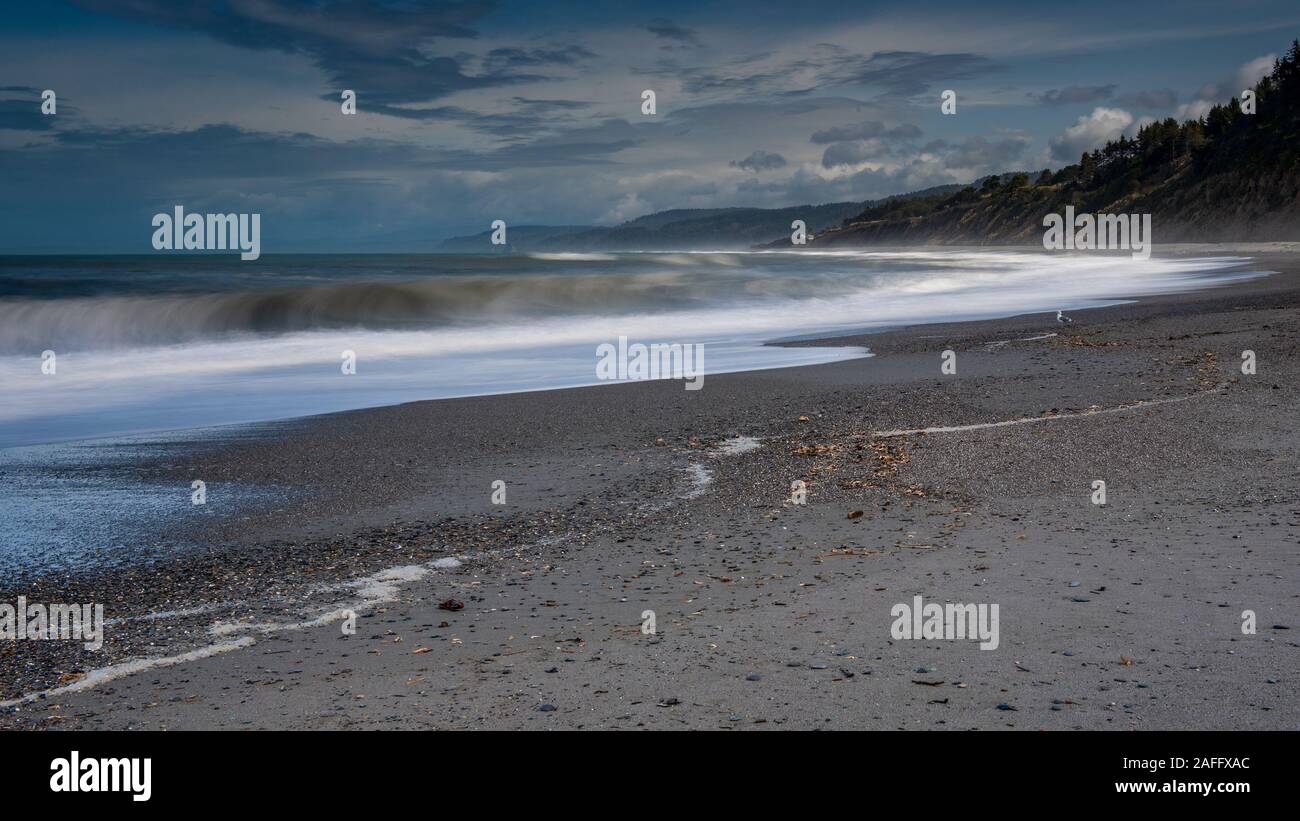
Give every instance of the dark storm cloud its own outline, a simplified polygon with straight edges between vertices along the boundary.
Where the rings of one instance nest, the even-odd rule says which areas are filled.
[[[671,45],[679,47],[695,46],[700,45],[699,39],[693,30],[680,26],[665,18],[658,18],[646,24],[646,29],[661,40],[670,41]]]
[[[516,96],[511,99],[516,103],[534,110],[547,111],[566,111],[591,107],[591,102],[561,99],[534,99]]]
[[[464,122],[468,127],[504,138],[511,139],[535,138],[541,134],[553,131],[557,128],[572,125],[576,113],[590,107],[589,102],[557,99],[553,100],[513,97],[516,108],[513,112],[475,115]]]
[[[850,142],[837,142],[830,145],[825,149],[822,159],[822,166],[828,169],[840,166],[851,166],[874,160],[880,160],[888,156],[890,152],[887,146],[880,140],[873,139]]]
[[[524,66],[573,65],[581,61],[598,57],[595,53],[579,45],[571,45],[562,47],[525,49],[521,48],[499,48],[489,51],[484,57],[483,62],[486,69],[493,72],[500,72],[510,69]]]
[[[593,105],[584,101],[556,99],[533,99],[516,96],[510,99],[515,108],[509,112],[483,113],[456,106],[446,106],[423,109],[399,108],[388,107],[382,112],[393,116],[426,121],[453,122],[473,130],[511,140],[534,138],[561,126],[572,125],[574,114]]]
[[[466,25],[478,21],[496,6],[494,2],[464,2],[419,6],[408,3],[379,0],[350,0],[346,2],[315,2],[311,0],[262,0],[256,3],[222,0],[199,3],[178,3],[171,0],[75,0],[80,6],[107,14],[170,28],[201,33],[240,47],[328,55],[350,43],[352,49],[373,53],[409,47],[413,43],[435,38],[473,38],[478,33]]]
[[[1113,84],[1098,86],[1071,86],[1059,89],[1051,89],[1042,93],[1030,93],[1030,97],[1043,105],[1054,106],[1095,103],[1110,98],[1114,93],[1117,86]]]
[[[359,110],[369,113],[378,113],[400,118],[431,122],[454,122],[482,132],[507,137],[522,136],[544,128],[562,115],[568,115],[591,106],[590,102],[558,99],[533,99],[516,96],[509,99],[516,106],[513,111],[486,114],[458,106],[442,106],[418,108],[390,106],[358,99]],[[336,94],[328,93],[320,97],[333,102],[338,100]]]
[[[787,162],[781,154],[762,150],[757,150],[741,160],[734,160],[729,163],[729,166],[757,173],[762,171],[779,169],[786,166]]]
[[[14,98],[0,99],[0,129],[7,129],[27,131],[43,131],[51,129],[55,117],[46,115],[41,112],[41,103],[39,94],[32,98]],[[1,93],[8,89],[0,89]]]
[[[747,96],[778,89],[787,81],[790,73],[788,66],[760,68],[771,56],[769,52],[742,56],[725,62],[711,61],[708,67],[683,66],[673,61],[660,61],[656,70],[650,73],[681,81],[684,91],[694,94],[717,92],[736,92]]]
[[[801,95],[847,86],[865,86],[878,89],[882,98],[904,99],[924,94],[937,86],[948,87],[957,82],[1001,70],[1000,65],[980,55],[961,53],[939,53],[892,51],[863,55],[832,44],[821,44],[813,54],[776,65],[765,62],[766,55],[753,55],[722,67],[700,68],[667,67],[665,72],[680,76],[685,90],[692,93],[730,92],[735,93]]]
[[[920,95],[937,86],[950,87],[955,81],[973,78],[1000,70],[1000,65],[980,55],[965,53],[946,53],[936,54],[906,51],[877,52],[867,57],[851,53],[837,46],[829,48],[833,55],[824,62],[819,72],[817,85],[861,85],[883,87],[885,96],[908,97]]]
[[[437,121],[470,121],[480,116],[475,112],[458,106],[440,106],[425,108],[401,107],[373,101],[370,97],[358,97],[358,110],[367,113],[375,113],[398,118],[430,122]],[[340,99],[337,94],[328,93],[321,95],[321,99],[337,103]]]
[[[905,124],[889,129],[880,121],[866,121],[861,123],[833,127],[815,132],[811,137],[811,143],[822,144],[885,137],[895,139],[913,139],[921,135],[920,129],[910,124]]]
[[[337,87],[355,90],[371,111],[416,119],[436,119],[437,114],[403,113],[393,106],[433,101],[455,92],[543,79],[542,75],[516,71],[519,67],[570,63],[591,54],[579,46],[543,49],[499,49],[489,54],[481,72],[467,75],[461,58],[430,54],[428,44],[440,39],[477,37],[477,32],[471,27],[496,6],[487,0],[421,6],[385,0],[349,0],[345,2],[310,2],[306,0],[261,0],[257,4],[227,0],[191,4],[162,0],[134,0],[127,4],[103,0],[78,0],[85,8],[163,27],[203,34],[237,47],[308,55]]]
[[[15,85],[11,86],[0,86],[0,129],[6,129],[22,131],[48,131],[52,129],[58,116],[63,117],[65,121],[77,111],[62,98],[57,99],[59,115],[46,115],[41,111],[43,90],[28,86]]]
[[[784,83],[788,78],[788,73],[779,71],[773,72],[765,72],[724,74],[709,70],[702,71],[674,69],[672,73],[683,75],[682,82],[684,90],[693,94],[701,94],[721,92],[733,92],[739,94],[752,94],[766,92],[774,86]]]

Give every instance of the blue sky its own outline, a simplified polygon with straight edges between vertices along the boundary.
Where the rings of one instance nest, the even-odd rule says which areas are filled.
[[[85,0],[77,3],[4,4],[0,48],[0,252],[149,252],[150,217],[179,203],[191,211],[262,213],[264,251],[426,251],[446,236],[483,231],[496,218],[512,224],[613,224],[664,208],[785,205],[869,199],[1008,170],[1055,168],[1153,118],[1195,116],[1254,82],[1300,32],[1300,9],[1294,2],[1032,3],[495,2],[224,0],[203,2]],[[957,115],[941,115],[938,96],[946,88],[958,92]],[[345,88],[358,92],[358,114],[343,116],[338,95]],[[43,89],[57,92],[57,114],[40,114]],[[657,113],[642,115],[641,92],[656,91]]]

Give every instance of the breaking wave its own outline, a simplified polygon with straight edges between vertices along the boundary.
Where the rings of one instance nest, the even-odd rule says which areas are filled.
[[[273,275],[252,287],[245,275],[205,280],[197,294],[183,273],[156,281],[153,294],[86,295],[47,284],[48,298],[0,299],[0,354],[32,354],[50,348],[77,350],[166,345],[242,335],[266,336],[311,331],[476,329],[485,325],[571,317],[604,317],[708,311],[800,311],[803,315],[789,326],[904,318],[863,314],[863,309],[874,302],[916,321],[918,310],[898,311],[902,297],[977,295],[979,302],[1003,301],[1010,310],[1030,306],[1029,293],[1059,292],[1062,301],[1120,296],[1189,286],[1187,280],[1243,263],[1242,258],[1132,260],[1117,258],[1016,253],[933,251],[891,252],[840,251],[787,253],[549,254],[502,259],[486,257],[458,264],[455,270],[378,276],[359,263],[354,280],[297,276],[291,286],[276,287]]]
[[[259,421],[417,400],[596,385],[596,346],[626,336],[634,341],[706,344],[708,374],[829,362],[868,355],[862,348],[770,346],[767,340],[1043,312],[1044,329],[1055,329],[1054,313],[1153,294],[1190,290],[1258,274],[1243,257],[1133,259],[1018,251],[773,252],[587,255],[580,259],[538,260],[527,257],[410,257],[398,263],[367,257],[304,260],[266,271],[223,261],[183,276],[165,259],[119,274],[111,261],[93,260],[69,276],[45,272],[47,299],[26,295],[39,276],[20,270],[22,297],[0,263],[0,448],[127,433]],[[57,379],[33,365],[46,349],[57,353]],[[352,355],[358,364],[354,376],[340,379],[340,360]],[[122,287],[105,291],[102,282],[120,277]]]

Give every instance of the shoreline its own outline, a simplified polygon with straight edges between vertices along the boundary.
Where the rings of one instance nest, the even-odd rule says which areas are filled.
[[[1014,552],[1020,522],[1053,521],[1041,538],[1066,545],[1047,564],[1063,573],[1083,551],[1077,531],[1098,530],[1115,551],[1168,517],[1141,478],[1174,489],[1150,463],[1174,457],[1191,497],[1240,510],[1245,531],[1295,528],[1294,480],[1278,478],[1275,493],[1245,506],[1233,494],[1262,481],[1206,461],[1198,434],[1230,430],[1243,405],[1293,407],[1299,267],[1292,255],[1275,256],[1273,277],[1076,312],[1064,336],[1023,339],[1055,329],[1038,314],[781,343],[842,346],[869,339],[874,358],[713,376],[697,398],[674,383],[637,383],[410,403],[266,424],[278,438],[220,443],[140,468],[144,481],[171,482],[193,475],[295,487],[304,497],[277,511],[214,518],[200,532],[208,553],[163,558],[160,566],[38,582],[24,588],[30,600],[99,600],[98,591],[128,616],[144,615],[133,596],[148,589],[153,609],[221,605],[233,640],[254,639],[236,651],[156,670],[157,688],[139,675],[0,714],[0,726],[383,726],[335,693],[341,641],[380,651],[348,675],[373,692],[406,672],[457,687],[388,695],[394,726],[583,726],[734,726],[752,721],[763,680],[794,675],[780,648],[816,656],[817,631],[775,618],[770,590],[803,604],[822,631],[843,632],[835,650],[800,672],[839,675],[833,687],[802,696],[821,710],[787,705],[784,724],[818,727],[843,683],[885,717],[905,708],[936,722],[957,696],[935,684],[946,704],[915,704],[920,687],[897,680],[875,694],[860,684],[913,673],[911,643],[888,642],[888,620],[873,607],[846,608],[841,598],[910,600],[918,576],[970,576],[972,568],[1028,561]],[[602,712],[597,697],[540,714],[470,652],[476,621],[498,653],[550,660],[524,672],[530,694],[581,693],[597,680],[548,662],[576,657],[633,672],[600,681],[619,679],[634,720]],[[1294,642],[1280,629],[1251,656],[1258,669],[1217,682],[1214,693],[1259,691],[1273,706],[1256,714],[1229,710],[1244,726],[1297,727],[1295,701]],[[357,635],[343,638],[335,624],[259,633],[262,620],[347,599],[348,581],[454,556],[463,564],[410,578],[359,617]],[[105,645],[110,663],[211,639],[212,609],[184,618],[136,622]],[[23,660],[7,647],[0,651],[0,700],[85,672],[88,658],[28,644]],[[971,429],[986,465],[925,435],[901,447],[871,434],[1033,416],[1045,411],[1055,420],[1020,431]],[[940,600],[990,586],[1042,621],[1057,619],[1070,596],[1020,588],[1013,574],[937,593]],[[727,663],[766,658],[758,683],[716,669],[697,623],[705,617],[727,622],[736,646]],[[1083,726],[1197,726],[1207,718],[1123,708],[1077,711]],[[929,652],[976,690],[1001,682],[1003,671],[962,645],[941,644]],[[1088,477],[1112,464],[1132,510],[1099,519],[1086,503]],[[284,654],[303,671],[281,690],[239,683],[241,659],[253,653],[267,665]],[[154,705],[148,717],[125,705],[160,701],[152,690],[185,692],[196,664],[232,689]],[[1013,626],[1006,642],[1043,667],[1072,657]],[[1254,381],[1231,383],[1230,343],[1254,346],[1264,364]],[[1259,453],[1280,470],[1298,444],[1293,430],[1275,429]],[[1270,537],[1257,550],[1293,590],[1295,557]],[[1119,408],[1136,400],[1197,396],[1206,381],[1227,385],[1222,396],[1174,406]],[[999,727],[1019,715],[973,707],[951,711],[973,726]],[[1193,535],[1225,526],[1192,504],[1185,510],[1189,549],[1202,545]],[[1261,633],[1297,622],[1294,597],[1276,596],[1274,620],[1260,616]],[[782,506],[790,476],[805,478],[815,490],[806,510]],[[1067,483],[1049,445],[1075,464],[1073,501],[1041,482]],[[659,604],[661,634],[648,638],[635,629],[644,604]],[[1220,564],[1207,553],[1179,557],[1195,573],[1217,578]],[[956,378],[940,378],[937,353],[956,349],[961,364]],[[741,454],[717,454],[721,442],[755,436],[762,446]],[[741,713],[683,709],[720,698],[746,705]],[[711,617],[693,616],[679,599],[695,593],[709,599]],[[496,477],[508,482],[510,505],[493,507],[489,488]],[[1152,623],[1174,625],[1182,614],[1154,601]],[[706,491],[690,497],[692,464],[710,477]],[[514,645],[528,635],[548,636],[556,650]],[[1121,585],[1100,566],[1097,599]],[[1143,583],[1174,595],[1188,592],[1167,578]],[[452,592],[466,604],[458,613],[435,609]],[[863,575],[890,579],[884,590],[860,589]],[[1004,649],[994,654],[1013,679],[1023,678]],[[691,661],[666,680],[656,672],[683,658]],[[684,695],[645,695],[667,681]],[[1168,694],[1181,710],[1199,691]],[[551,599],[523,590],[545,578]],[[1100,420],[1086,411],[1093,405],[1120,410]],[[566,646],[568,626],[580,627],[581,644]],[[1270,585],[1252,575],[1231,584]],[[1088,663],[1123,676],[1098,657]],[[853,505],[869,516],[844,519]]]
[[[1172,253],[1137,263],[1112,255],[1056,255],[993,247],[982,249],[865,249],[847,253],[703,254],[708,263],[687,263],[684,255],[652,255],[636,264],[636,254],[618,256],[603,291],[574,302],[567,323],[509,326],[485,319],[459,331],[446,324],[444,300],[491,316],[493,300],[520,288],[547,298],[565,297],[580,279],[602,270],[600,263],[547,275],[547,269],[486,288],[491,278],[435,271],[427,278],[394,281],[370,260],[356,258],[357,281],[340,280],[336,263],[327,284],[295,286],[286,291],[234,287],[238,277],[200,273],[197,297],[174,283],[151,303],[102,295],[89,304],[53,298],[31,302],[11,332],[38,351],[48,336],[86,310],[97,316],[82,332],[66,332],[60,354],[73,357],[58,383],[33,378],[21,357],[0,357],[0,370],[12,383],[10,421],[0,423],[0,446],[78,444],[193,432],[416,401],[584,386],[605,381],[591,370],[590,347],[619,333],[642,339],[687,339],[708,345],[710,374],[812,364],[854,354],[822,346],[772,345],[764,342],[831,337],[909,324],[986,318],[1096,305],[1141,294],[1197,287],[1199,278],[1231,279],[1250,258],[1197,248],[1194,257]],[[389,325],[368,306],[377,301],[431,310],[428,327]],[[330,356],[337,348],[364,361],[360,374],[346,361],[342,370],[358,378],[331,381]],[[340,327],[314,326],[303,317],[322,301],[340,312]],[[602,311],[603,298],[652,311],[652,315]],[[662,306],[643,289],[668,288]],[[960,273],[970,270],[975,287],[963,287]],[[755,303],[746,294],[751,287],[766,295]],[[276,334],[276,320],[257,319],[284,311]],[[284,265],[302,278],[302,262]],[[659,284],[666,266],[674,286]]]

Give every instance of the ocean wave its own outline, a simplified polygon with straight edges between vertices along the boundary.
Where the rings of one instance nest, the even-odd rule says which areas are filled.
[[[549,253],[538,252],[527,254],[528,258],[549,261],[594,261],[605,262],[614,261],[618,258],[614,254],[604,253],[568,252],[553,252]]]
[[[861,321],[863,304],[897,305],[898,298],[976,293],[1012,304],[1025,302],[1027,292],[1051,290],[1073,298],[1132,293],[1135,284],[1161,289],[1188,276],[1241,264],[1242,258],[1150,260],[1013,252],[861,251],[711,252],[545,255],[549,258],[566,257],[568,269],[552,273],[442,274],[399,280],[304,282],[301,274],[293,287],[249,287],[246,280],[214,292],[0,300],[0,354],[33,355],[45,350],[115,349],[187,343],[237,336],[275,336],[301,332],[349,330],[404,331],[459,330],[468,332],[489,325],[584,317],[612,317],[708,311],[830,310],[816,318]],[[939,298],[934,306],[946,311],[950,306]],[[810,324],[807,317],[790,325]]]
[[[584,314],[625,313],[657,306],[672,310],[724,295],[720,291],[686,281],[679,272],[606,275],[593,274],[534,276],[443,276],[403,282],[369,282],[254,289],[226,293],[178,294],[150,297],[106,297],[0,301],[0,353],[27,353],[50,349],[113,348],[179,343],[238,334],[266,335],[321,330],[357,329],[386,330],[467,326],[493,321]]]
[[[362,290],[452,294],[449,301],[474,305],[476,321],[460,317],[437,326],[428,322],[429,313],[452,311],[446,301],[417,314],[425,324],[387,329],[360,327],[300,330],[272,335],[248,334],[251,294],[165,298],[185,310],[149,312],[132,299],[130,310],[99,309],[77,327],[66,300],[45,303],[40,322],[66,324],[69,333],[100,344],[72,352],[69,337],[43,337],[34,349],[58,349],[58,378],[42,374],[31,353],[0,355],[0,381],[7,389],[0,411],[0,444],[60,440],[75,430],[84,435],[270,419],[397,402],[594,384],[596,346],[626,336],[631,340],[706,344],[709,374],[833,360],[832,349],[771,347],[761,343],[799,335],[844,333],[895,326],[1045,312],[1044,325],[1055,329],[1054,310],[1083,308],[1143,295],[1186,290],[1257,274],[1243,268],[1239,258],[1159,260],[999,254],[995,262],[979,255],[944,255],[944,265],[889,272],[837,263],[814,274],[737,278],[664,272],[588,278],[596,296],[576,284],[579,277],[536,277],[524,284],[516,276],[484,287],[455,277],[415,286],[369,283]],[[179,335],[205,335],[184,323],[207,315],[199,307],[234,299],[242,309],[208,326],[247,329],[241,336],[172,340]],[[501,303],[520,304],[515,285],[565,306],[521,321],[511,310],[537,310],[537,302],[506,310]],[[101,344],[105,336],[118,342],[132,332],[163,341],[111,347]],[[390,310],[356,300],[353,316],[391,315]],[[340,378],[340,361],[350,354],[359,362],[355,377]],[[22,332],[0,322],[11,343]],[[899,258],[903,266],[917,266],[914,254]],[[616,301],[623,310],[592,309]],[[304,325],[317,320],[304,308]]]

